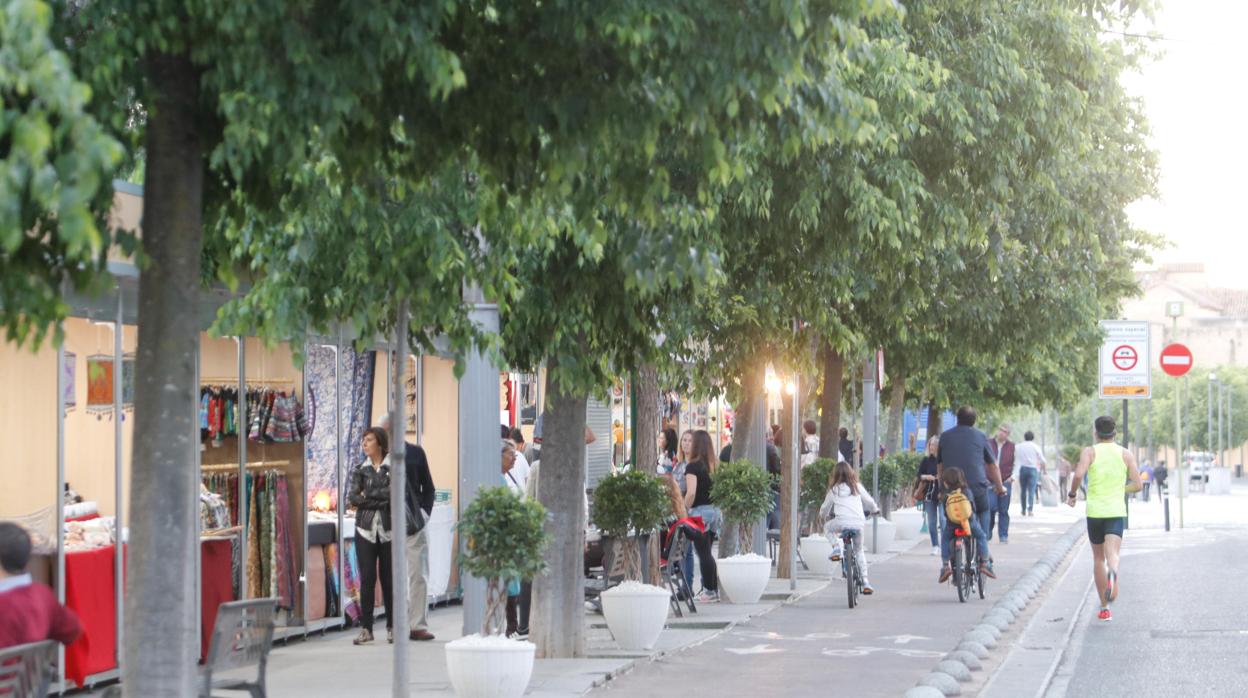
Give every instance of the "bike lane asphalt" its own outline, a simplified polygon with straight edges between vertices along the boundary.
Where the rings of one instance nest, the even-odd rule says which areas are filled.
[[[848,610],[844,584],[838,577],[820,591],[738,625],[694,647],[635,668],[592,693],[619,696],[653,696],[657,688],[690,696],[828,695],[832,689],[870,696],[903,694],[959,643],[964,633],[980,623],[984,613],[1068,530],[1078,514],[1074,509],[1039,509],[1037,517],[1013,518],[1009,544],[990,543],[998,578],[988,580],[986,598],[960,603],[952,584],[938,585],[939,557],[932,557],[926,533],[915,547],[871,565],[870,578],[877,593],[859,599],[859,607]]]

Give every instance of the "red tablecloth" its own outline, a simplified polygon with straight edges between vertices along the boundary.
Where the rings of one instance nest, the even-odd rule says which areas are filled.
[[[88,676],[115,669],[116,609],[114,591],[114,546],[94,550],[66,553],[66,605],[78,615],[83,627],[83,635],[66,649],[66,677],[82,687]],[[201,590],[203,626],[201,657],[206,656],[218,607],[222,603],[233,600],[232,567],[232,548],[229,540],[202,541]]]
[[[65,582],[66,606],[77,614],[83,626],[82,636],[65,650],[65,675],[79,686],[85,685],[85,677],[116,668],[115,655],[116,622],[114,558],[114,545],[93,550],[65,553]]]
[[[206,540],[201,542],[201,600],[202,628],[201,661],[206,658],[219,605],[234,600],[232,577],[232,548],[230,540]]]

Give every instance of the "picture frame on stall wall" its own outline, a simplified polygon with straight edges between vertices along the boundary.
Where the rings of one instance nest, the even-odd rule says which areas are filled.
[[[87,399],[86,407],[89,412],[103,412],[112,410],[114,402],[114,360],[111,355],[97,354],[86,357]]]

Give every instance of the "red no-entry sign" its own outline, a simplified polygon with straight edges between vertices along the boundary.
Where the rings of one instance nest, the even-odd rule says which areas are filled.
[[[1190,371],[1194,363],[1192,354],[1189,348],[1182,344],[1173,343],[1162,349],[1160,361],[1162,370],[1170,376],[1179,377],[1184,375]]]
[[[1135,367],[1139,359],[1137,351],[1131,345],[1123,345],[1116,348],[1113,352],[1111,360],[1115,368],[1122,371],[1129,371]]]

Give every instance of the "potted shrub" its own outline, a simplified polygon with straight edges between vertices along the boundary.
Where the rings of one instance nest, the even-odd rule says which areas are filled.
[[[543,528],[546,511],[538,503],[517,497],[505,487],[482,489],[473,502],[464,512],[458,526],[465,548],[459,561],[463,571],[486,580],[487,590],[485,615],[480,633],[464,637],[446,644],[447,670],[457,695],[472,698],[519,698],[526,689],[532,673],[535,645],[529,642],[505,638],[503,617],[509,580],[532,578],[544,571],[543,549],[549,540]]]
[[[811,572],[822,575],[832,574],[833,564],[829,558],[833,546],[823,533],[824,522],[818,513],[826,494],[831,475],[837,461],[832,459],[818,459],[801,470],[799,501],[801,511],[805,512],[809,528],[809,535],[801,538],[799,544],[802,554],[802,560]]]
[[[880,481],[881,506],[884,516],[896,526],[896,538],[902,540],[918,540],[924,519],[923,513],[915,507],[893,509],[893,503],[907,499],[910,493],[906,491],[913,486],[923,454],[911,451],[902,451],[889,455],[881,462]],[[869,477],[870,473],[869,469],[863,474]]]
[[[639,537],[645,534],[656,535],[672,510],[665,486],[657,477],[640,470],[631,470],[602,479],[594,491],[594,523],[611,540],[617,556],[622,559],[625,581],[601,593],[603,614],[609,629],[622,649],[653,649],[664,627],[669,609],[670,591],[662,587],[642,583]]]
[[[738,554],[718,560],[718,569],[720,589],[732,603],[747,604],[757,603],[770,576],[771,563],[769,558],[751,553],[741,554],[741,550],[747,550],[753,540],[753,527],[769,513],[773,502],[770,475],[746,459],[720,465],[713,475],[711,492],[714,504],[721,510],[726,525],[738,526]]]

